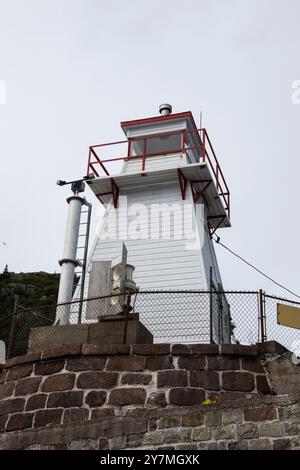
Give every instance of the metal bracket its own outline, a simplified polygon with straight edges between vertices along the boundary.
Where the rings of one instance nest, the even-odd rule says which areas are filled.
[[[110,179],[111,185],[111,191],[106,192],[104,193],[100,193],[96,194],[96,196],[103,205],[105,206],[105,204],[103,200],[102,201],[101,196],[110,195],[112,195],[113,203],[115,209],[117,208],[118,204],[119,192],[119,188],[115,182],[113,178]]]
[[[210,234],[210,237],[212,237],[216,231],[220,226],[222,223],[226,218],[226,216],[222,215],[219,215],[215,216],[208,216],[207,218],[208,222],[208,226]],[[216,227],[213,229],[210,227],[209,222],[210,219],[217,219],[220,218],[220,220]]]
[[[195,203],[203,196],[205,192],[211,184],[214,181],[210,180],[203,180],[201,181],[191,181],[192,192],[193,194],[193,199]],[[197,192],[194,188],[193,184],[195,184],[196,183],[206,183],[204,187],[203,187],[201,191]]]
[[[187,181],[183,174],[183,172],[178,168],[177,170],[179,182],[181,194],[182,195],[182,199],[185,200],[186,193]]]

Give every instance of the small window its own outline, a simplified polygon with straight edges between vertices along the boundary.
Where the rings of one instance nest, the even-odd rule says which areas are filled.
[[[152,136],[145,138],[137,140],[131,141],[130,148],[130,156],[143,156],[145,151],[145,155],[160,155],[178,152],[182,151],[182,134],[175,134],[169,135],[156,137]]]

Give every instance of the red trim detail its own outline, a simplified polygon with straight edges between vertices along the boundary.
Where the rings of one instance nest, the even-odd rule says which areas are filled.
[[[129,121],[124,121],[120,123],[122,128],[123,127],[128,127],[134,125],[148,124],[156,122],[165,121],[183,118],[189,118],[191,119],[194,126],[196,129],[196,125],[192,114],[189,110],[188,112],[167,115],[165,116],[158,116],[147,118]]]

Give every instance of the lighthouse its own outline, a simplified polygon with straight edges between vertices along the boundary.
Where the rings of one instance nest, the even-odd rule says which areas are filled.
[[[223,285],[213,244],[212,237],[216,230],[230,227],[230,193],[207,130],[197,128],[191,111],[172,113],[172,105],[162,103],[157,116],[121,122],[121,127],[125,135],[125,140],[104,144],[92,145],[89,150],[86,181],[98,200],[106,209],[91,250],[85,284],[85,297],[107,296],[111,290],[110,267],[120,255],[125,242],[128,255],[127,262],[135,268],[134,278],[141,294],[136,295],[136,308],[144,324],[152,330],[155,341],[172,341],[174,321],[183,333],[179,341],[216,342],[230,342],[230,308],[223,294],[221,312],[219,299],[207,301],[209,291],[223,291]],[[187,300],[194,296],[198,295],[193,309],[189,308]],[[92,321],[94,313],[86,311],[86,319]],[[153,318],[160,319],[160,327],[155,328]],[[213,316],[217,318],[217,326],[211,325]],[[154,291],[161,292],[160,296],[148,293]],[[201,290],[207,292],[206,296],[201,296]]]

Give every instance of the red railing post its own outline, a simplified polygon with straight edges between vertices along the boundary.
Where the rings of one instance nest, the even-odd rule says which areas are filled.
[[[128,144],[127,155],[127,159],[129,159],[131,155],[131,139],[128,139]]]
[[[203,136],[202,134],[202,156],[203,162],[205,162],[206,152],[206,146],[205,148],[206,142],[206,131],[204,128],[202,131]]]
[[[142,171],[146,170],[145,169],[145,165],[146,153],[146,137],[144,140],[143,150],[142,161]]]

